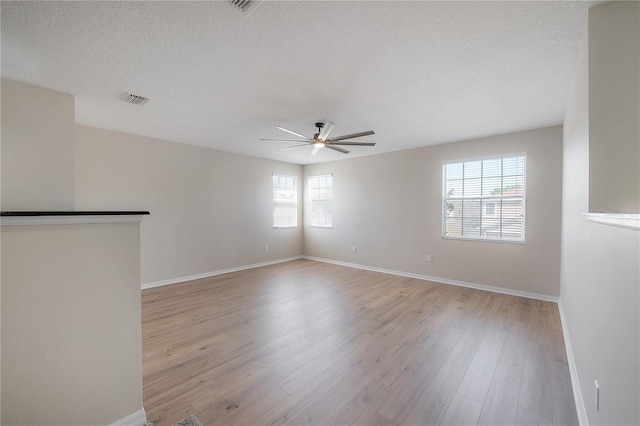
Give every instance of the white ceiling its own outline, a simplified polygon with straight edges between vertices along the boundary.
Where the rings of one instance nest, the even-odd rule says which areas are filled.
[[[568,90],[590,2],[467,2],[269,1],[255,2],[245,13],[225,2],[1,2],[2,76],[76,95],[77,123],[299,164],[307,164],[424,146],[562,123]],[[274,127],[278,125],[313,136],[315,121],[335,121],[333,136],[372,129],[377,135],[361,139],[378,143],[375,148],[355,147],[349,156],[326,149],[311,157],[311,147],[278,152],[287,143],[259,141],[259,138],[291,138]],[[143,107],[126,104],[120,100],[127,91],[152,99]]]

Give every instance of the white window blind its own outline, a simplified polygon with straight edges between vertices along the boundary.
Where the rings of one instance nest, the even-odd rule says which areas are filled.
[[[297,203],[297,192],[296,177],[276,174],[273,174],[273,227],[277,228],[296,227],[298,214]]]
[[[453,162],[443,164],[443,220],[442,235],[446,238],[454,238],[499,241],[525,241],[525,199],[526,155],[514,155],[502,157],[470,161]]]
[[[311,202],[311,226],[318,227],[332,227],[332,175],[330,174],[324,175],[310,176],[308,180]]]

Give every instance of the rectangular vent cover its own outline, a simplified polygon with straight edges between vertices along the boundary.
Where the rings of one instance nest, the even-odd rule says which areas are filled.
[[[149,100],[149,99],[144,97],[128,93],[126,96],[123,100],[128,103],[141,106],[146,104]]]
[[[228,0],[228,2],[232,5],[237,7],[243,11],[244,12],[248,7],[252,0]]]

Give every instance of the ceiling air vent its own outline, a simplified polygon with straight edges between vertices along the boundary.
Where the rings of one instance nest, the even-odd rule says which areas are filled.
[[[128,103],[141,106],[145,105],[149,100],[150,99],[141,96],[135,95],[130,93],[125,96],[123,100]]]
[[[237,7],[243,11],[244,12],[249,6],[252,0],[228,0],[229,4],[230,4]]]

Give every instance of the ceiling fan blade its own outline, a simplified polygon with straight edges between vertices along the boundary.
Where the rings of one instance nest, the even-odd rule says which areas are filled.
[[[297,140],[299,139],[294,140],[290,139],[277,139],[265,138],[261,138],[258,140],[265,141],[271,141],[290,142],[308,142],[304,140]]]
[[[314,146],[313,151],[312,149],[311,155],[316,155],[318,151],[323,147],[319,146]]]
[[[365,142],[328,142],[329,144],[334,145],[341,145],[360,146],[375,146],[376,144],[377,143]]]
[[[329,135],[333,128],[334,124],[333,122],[329,121],[325,122],[318,136],[318,140],[322,141],[326,141]]]
[[[313,139],[309,137],[293,131],[287,129],[282,127],[277,126],[276,128],[280,130],[284,131],[299,137],[303,138],[307,140],[311,140]]]
[[[328,142],[339,141],[347,139],[356,138],[364,136],[371,135],[375,134],[375,132],[370,130],[371,131],[367,131],[351,134],[345,135],[333,138],[327,140]]]
[[[341,152],[348,155],[349,151],[339,147],[335,146],[332,144],[326,144],[325,147],[333,150]]]
[[[307,143],[303,143],[305,144],[302,144],[286,147],[278,149],[280,151],[292,149],[310,145]]]

